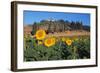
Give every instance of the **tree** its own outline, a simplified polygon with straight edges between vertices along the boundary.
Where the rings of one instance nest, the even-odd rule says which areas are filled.
[[[37,28],[37,23],[35,21],[34,24],[33,24],[31,33],[33,36],[36,32]]]

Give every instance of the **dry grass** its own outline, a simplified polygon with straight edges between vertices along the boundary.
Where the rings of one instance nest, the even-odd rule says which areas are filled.
[[[48,37],[52,37],[50,36],[57,37],[63,37],[61,36],[66,37],[81,36],[89,36],[90,34],[90,32],[84,31],[69,31],[71,32],[67,31],[65,32],[60,32],[50,33],[47,35],[45,36]]]

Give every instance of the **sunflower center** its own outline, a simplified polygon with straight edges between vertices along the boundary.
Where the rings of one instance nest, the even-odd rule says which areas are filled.
[[[71,43],[71,41],[68,41],[68,43]]]
[[[52,43],[51,39],[48,39],[47,42],[47,44],[51,44]]]
[[[42,37],[43,35],[42,31],[41,33],[40,31],[38,34],[38,37]]]

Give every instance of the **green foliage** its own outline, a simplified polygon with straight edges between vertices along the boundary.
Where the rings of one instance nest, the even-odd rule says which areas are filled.
[[[90,41],[89,37],[81,37],[77,39],[79,40],[73,40],[73,43],[69,46],[64,42],[60,40],[59,41],[55,43],[55,45],[48,47],[44,46],[44,44],[38,44],[38,41],[34,38],[32,38],[28,36],[27,39],[25,36],[24,41],[24,61],[36,61],[51,60],[62,60],[77,59],[83,59],[90,58]]]
[[[36,24],[38,25],[45,25],[41,22],[39,23]]]
[[[36,30],[34,28],[31,33],[33,36],[36,32]]]

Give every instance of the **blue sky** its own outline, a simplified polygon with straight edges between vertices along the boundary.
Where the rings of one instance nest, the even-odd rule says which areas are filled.
[[[35,22],[40,22],[42,20],[48,19],[53,18],[51,19],[57,20],[61,19],[71,21],[69,22],[73,21],[77,22],[75,21],[82,21],[83,25],[87,25],[90,26],[90,14],[86,13],[72,13],[58,12],[51,12],[37,11],[24,11],[24,16],[23,14],[24,18],[24,22],[23,20],[24,24],[24,25],[33,24]]]

